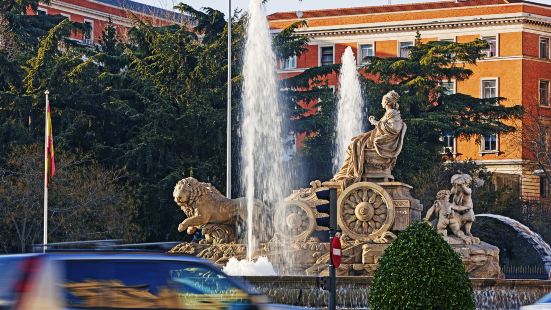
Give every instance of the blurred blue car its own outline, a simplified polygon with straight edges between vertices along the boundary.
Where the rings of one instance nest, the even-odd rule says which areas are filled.
[[[0,309],[50,310],[67,309],[231,309],[241,310],[294,309],[300,308],[281,305],[270,304],[267,297],[252,290],[249,285],[226,275],[208,261],[192,257],[146,253],[94,252],[90,253],[58,253],[11,255],[0,256]]]
[[[551,309],[551,293],[548,293],[538,300],[532,305],[524,306],[519,309],[523,310],[536,310]]]

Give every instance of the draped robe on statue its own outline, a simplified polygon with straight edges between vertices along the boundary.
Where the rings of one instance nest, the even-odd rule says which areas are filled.
[[[401,118],[399,110],[389,109],[375,126],[373,130],[360,135],[353,138],[351,143],[348,148],[346,158],[344,164],[334,177],[334,180],[344,180],[352,177],[356,178],[367,177],[367,166],[376,162],[385,162],[389,165],[388,169],[392,169],[395,163],[397,157],[401,151],[405,134],[407,127]]]

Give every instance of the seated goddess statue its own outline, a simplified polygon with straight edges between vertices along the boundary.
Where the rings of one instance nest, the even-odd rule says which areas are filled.
[[[333,180],[338,181],[345,181],[350,179],[363,180],[368,180],[381,179],[385,181],[393,180],[392,171],[396,162],[396,159],[401,151],[405,134],[407,127],[401,118],[398,101],[400,97],[395,91],[391,91],[383,97],[381,104],[385,110],[384,116],[377,122],[373,116],[369,116],[369,122],[376,127],[370,131],[354,137],[348,148],[344,164],[334,177]]]

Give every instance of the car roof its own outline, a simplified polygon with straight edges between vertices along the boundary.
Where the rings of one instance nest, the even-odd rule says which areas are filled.
[[[0,255],[0,259],[14,259],[21,258],[34,257],[44,255],[41,253],[24,253],[22,254],[8,254]]]
[[[72,251],[61,251],[42,253],[34,253],[16,254],[0,255],[0,259],[5,258],[20,258],[44,256],[56,260],[91,260],[89,259],[98,260],[142,260],[146,261],[149,260],[174,261],[198,263],[214,266],[211,262],[205,259],[191,256],[177,255],[164,253],[152,252],[122,251],[83,251],[76,250]]]
[[[212,265],[212,263],[208,260],[191,256],[175,255],[163,253],[147,252],[132,252],[110,251],[95,251],[91,252],[83,251],[74,251],[69,252],[54,252],[46,253],[45,255],[53,259],[72,259],[77,260],[84,259],[117,260],[154,260],[171,261],[192,262]]]

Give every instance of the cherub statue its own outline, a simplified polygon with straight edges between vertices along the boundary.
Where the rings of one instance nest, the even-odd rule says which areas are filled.
[[[456,215],[449,200],[451,193],[449,190],[442,190],[437,193],[435,201],[432,206],[428,211],[424,219],[428,223],[435,212],[438,218],[438,221],[436,227],[439,234],[447,241],[448,239],[447,232],[448,226],[454,235],[458,237],[466,243],[470,245],[471,241],[470,238],[465,235],[461,230],[461,226],[460,219]]]
[[[453,211],[451,207],[449,200],[451,194],[449,190],[442,190],[437,193],[436,198],[432,206],[428,211],[424,219],[427,222],[429,222],[433,214],[436,212],[438,221],[436,226],[437,230],[443,237],[447,237],[447,227],[452,223],[458,226],[456,220],[455,222]]]
[[[465,235],[472,239],[472,243],[478,243],[479,239],[472,236],[471,229],[475,219],[475,214],[473,209],[472,192],[470,185],[472,181],[471,175],[459,173],[452,176],[451,180],[452,186],[451,193],[453,196],[453,202],[451,207],[455,212],[455,216],[460,223],[461,227],[464,227]]]

